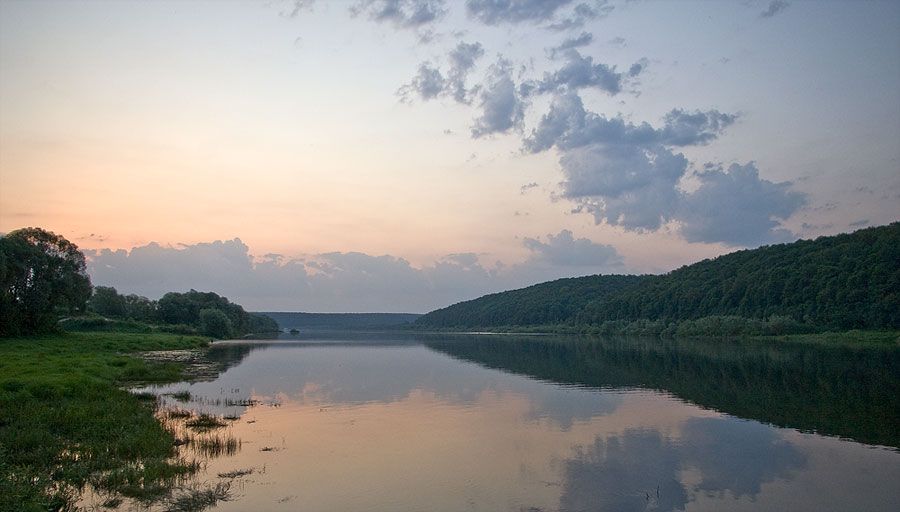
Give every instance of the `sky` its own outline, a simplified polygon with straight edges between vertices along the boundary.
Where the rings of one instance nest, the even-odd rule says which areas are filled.
[[[0,233],[35,225],[64,236],[85,251],[92,283],[157,299],[168,291],[213,290],[252,311],[423,312],[490,293],[555,279],[601,273],[661,273],[736,250],[845,232],[900,221],[900,1],[393,0],[203,1],[0,1],[0,5]]]

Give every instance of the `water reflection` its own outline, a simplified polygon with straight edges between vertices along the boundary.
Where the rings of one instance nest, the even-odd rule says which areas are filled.
[[[579,450],[566,464],[565,485],[561,499],[561,510],[612,510],[623,511],[652,509],[665,511],[684,510],[695,492],[704,492],[711,496],[755,499],[761,492],[762,484],[780,479],[789,482],[797,472],[806,467],[806,456],[776,431],[758,423],[719,418],[691,418],[683,425],[680,439],[672,439],[655,430],[630,429],[619,435],[597,438],[593,445]],[[683,482],[683,474],[691,472],[697,474],[700,481],[689,489]]]
[[[479,364],[462,364],[449,358],[434,358],[431,350],[421,345],[340,343],[334,340],[327,343],[261,344],[243,345],[228,343],[214,346],[213,357],[221,359],[225,353],[243,358],[254,350],[252,364],[237,366],[227,371],[216,381],[177,384],[155,389],[169,395],[186,393],[195,398],[195,406],[217,414],[241,414],[247,409],[237,406],[250,395],[265,404],[276,404],[288,400],[321,406],[397,402],[422,389],[443,400],[464,406],[473,406],[486,391],[497,390],[504,374],[487,371]],[[548,385],[531,379],[515,379],[505,383],[504,391],[529,396],[531,406],[525,416],[527,420],[551,419],[563,428],[571,427],[573,421],[588,419],[613,412],[621,400],[618,394],[586,393],[582,390]],[[426,359],[430,364],[421,364]]]
[[[206,479],[213,484],[222,475],[240,474],[237,499],[217,504],[217,510],[444,510],[531,511],[788,509],[795,510],[894,510],[900,498],[900,453],[772,426],[721,413],[752,409],[792,394],[786,389],[817,374],[819,386],[846,393],[854,387],[842,382],[821,386],[830,371],[816,365],[832,358],[787,351],[746,352],[701,345],[681,354],[676,346],[626,341],[593,344],[549,339],[412,337],[375,341],[365,338],[216,344],[212,355],[225,369],[215,381],[177,384],[154,389],[182,407],[218,415],[237,413],[227,432],[241,443],[240,451],[207,461]],[[780,405],[768,413],[801,424],[860,406],[863,395],[850,393],[849,402],[813,416],[805,409],[794,419]],[[780,383],[760,384],[757,371],[769,376],[800,372]],[[808,400],[821,405],[828,393],[815,391]],[[762,398],[753,398],[753,390],[739,391],[740,386],[756,386]],[[891,402],[869,405],[884,414]],[[851,369],[862,363],[844,362]]]
[[[756,422],[717,418],[692,418],[686,422],[683,429],[681,450],[684,463],[697,468],[702,479],[696,486],[696,490],[718,494],[728,491],[736,498],[747,496],[752,498],[760,493],[762,484],[779,479],[789,482],[797,470],[806,467],[806,456],[791,443],[785,440],[778,431]],[[741,461],[737,465],[732,461]]]
[[[900,448],[900,352],[892,347],[853,349],[844,347],[828,348],[785,344],[734,342],[726,340],[697,341],[621,339],[611,340],[582,340],[518,338],[509,339],[487,337],[483,339],[462,338],[431,341],[429,346],[458,358],[490,367],[552,381],[603,389],[629,387],[651,388],[673,393],[693,403],[744,418],[750,418],[781,426]]]
[[[678,477],[682,462],[678,448],[657,431],[643,430],[628,430],[622,434],[597,438],[593,445],[577,450],[575,456],[566,463],[564,479],[565,483],[559,506],[563,510],[604,510],[627,511],[653,509],[666,511],[683,510],[688,502],[688,493]]]

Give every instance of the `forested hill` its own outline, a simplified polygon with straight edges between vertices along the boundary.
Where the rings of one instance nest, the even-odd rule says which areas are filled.
[[[616,322],[684,322],[707,318],[738,317],[763,320],[777,317],[818,329],[900,329],[900,222],[886,226],[864,229],[853,233],[739,251],[683,267],[664,275],[640,277],[630,276],[596,276],[559,280],[519,290],[486,296],[429,313],[418,320],[416,324],[427,327],[459,327],[464,328],[548,325],[596,326]]]
[[[488,295],[431,312],[418,319],[416,325],[435,328],[466,328],[547,325],[567,322],[583,310],[589,303],[638,285],[651,276],[617,275],[595,275],[577,278],[565,278],[520,289]]]

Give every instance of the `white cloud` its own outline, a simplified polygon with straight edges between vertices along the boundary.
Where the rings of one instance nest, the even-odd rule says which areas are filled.
[[[786,220],[804,203],[803,195],[791,191],[789,182],[775,183],[759,178],[758,170],[752,165],[731,167],[728,172],[714,170],[696,174],[702,183],[698,190],[687,194],[678,187],[692,165],[683,154],[674,152],[673,148],[706,145],[716,140],[739,116],[714,110],[690,112],[675,108],[664,116],[662,128],[655,128],[646,122],[636,125],[619,118],[608,118],[586,110],[579,95],[571,93],[556,96],[536,127],[523,141],[524,151],[536,153],[556,147],[560,155],[564,195],[579,204],[578,211],[590,212],[597,222],[622,226],[631,231],[653,231],[673,220],[682,223],[681,233],[688,242],[722,242],[734,246],[748,246],[793,239],[793,233],[779,227],[777,219]]]
[[[355,15],[365,13],[373,21],[391,23],[399,28],[418,28],[441,19],[446,13],[445,0],[362,0],[351,8],[351,12]]]
[[[563,230],[557,235],[547,235],[547,241],[543,242],[534,238],[525,238],[524,243],[527,248],[532,251],[532,256],[529,260],[530,264],[543,263],[561,267],[589,267],[593,268],[602,267],[607,268],[620,265],[621,262],[615,249],[611,245],[597,244],[586,238],[575,238],[570,230]]]
[[[420,63],[418,72],[411,82],[400,87],[397,92],[403,102],[409,102],[412,95],[416,94],[424,100],[434,99],[440,96],[449,96],[459,103],[470,104],[474,93],[478,91],[479,87],[467,88],[466,82],[469,72],[484,53],[483,46],[479,42],[471,43],[459,42],[455,48],[449,52],[450,69],[446,79],[438,68],[429,62]]]
[[[676,217],[683,225],[681,232],[688,242],[723,242],[733,246],[750,246],[793,241],[794,235],[786,229],[780,229],[777,219],[786,220],[805,203],[804,195],[791,191],[789,182],[774,183],[761,178],[753,162],[744,165],[732,164],[727,172],[717,169],[697,174],[702,183],[699,189],[685,196]]]
[[[496,133],[504,133],[521,127],[524,118],[526,103],[518,93],[512,78],[512,70],[510,62],[500,58],[490,69],[487,83],[482,90],[480,96],[480,107],[482,111],[482,115],[476,119],[472,131],[472,136],[476,138]]]
[[[573,0],[467,0],[466,5],[469,16],[487,25],[497,25],[507,23],[537,22],[550,20],[559,8],[569,4]]]
[[[561,68],[552,73],[546,73],[538,85],[538,92],[573,91],[584,88],[597,88],[611,95],[615,95],[622,91],[623,80],[627,77],[625,73],[616,72],[616,67],[601,63],[594,63],[593,58],[589,56],[583,56],[577,49],[571,48],[563,52],[567,62]],[[635,76],[640,73],[641,68],[636,68]]]
[[[260,258],[253,257],[248,246],[238,239],[190,245],[164,246],[154,243],[124,251],[85,251],[88,261],[88,271],[95,285],[114,286],[122,293],[134,293],[156,299],[171,291],[183,292],[192,289],[217,292],[251,311],[368,312],[425,312],[486,294],[529,285],[557,278],[608,272],[622,265],[614,248],[582,238],[576,239],[570,231],[564,230],[557,235],[548,235],[546,242],[528,237],[524,242],[532,256],[522,264],[508,266],[485,267],[473,253],[452,254],[432,264],[417,268],[404,259],[389,255],[375,256],[357,252],[336,252],[293,258],[270,254]]]

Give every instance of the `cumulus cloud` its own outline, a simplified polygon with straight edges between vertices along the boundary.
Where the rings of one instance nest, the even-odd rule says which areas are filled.
[[[494,25],[526,23],[531,23],[535,24],[546,23],[545,28],[557,31],[564,31],[577,29],[583,27],[586,22],[608,15],[614,8],[607,0],[595,0],[576,4],[571,10],[567,8],[574,2],[570,0],[467,0],[466,6],[469,17],[487,25]]]
[[[560,45],[549,49],[549,54],[551,58],[556,58],[557,54],[564,51],[589,45],[593,42],[593,34],[588,32],[583,32],[577,37],[565,39]]]
[[[469,72],[474,66],[477,60],[483,56],[484,50],[481,44],[477,42],[473,43],[460,42],[449,54],[449,58],[451,65],[448,82],[446,86],[453,98],[460,103],[469,103],[470,94],[473,92],[466,88],[466,79]]]
[[[538,83],[538,92],[573,91],[583,88],[592,87],[602,90],[611,95],[615,95],[621,91],[625,73],[616,72],[616,67],[600,63],[595,64],[590,56],[585,57],[575,49],[568,49],[563,52],[566,62],[564,66],[552,73],[545,73],[544,78]],[[639,68],[636,73],[641,73]]]
[[[619,118],[609,118],[586,110],[579,94],[569,93],[555,96],[548,112],[543,115],[537,126],[523,142],[525,151],[535,153],[555,147],[565,150],[592,144],[601,144],[608,147],[625,145],[644,148],[656,145],[671,146],[681,146],[705,144],[715,139],[737,119],[736,115],[720,113],[716,110],[688,112],[678,109],[673,110],[665,116],[663,129],[655,129],[646,122],[636,125]]]
[[[417,73],[410,83],[401,86],[397,93],[403,101],[409,102],[411,95],[417,95],[424,100],[430,100],[442,95],[452,97],[455,101],[465,104],[471,103],[471,97],[478,90],[477,86],[470,89],[466,87],[467,76],[477,61],[485,54],[482,46],[479,42],[471,43],[460,42],[448,55],[450,66],[448,77],[444,77],[439,68],[428,62],[421,63]]]
[[[564,31],[578,29],[584,26],[586,22],[607,16],[614,10],[614,6],[610,5],[607,0],[594,0],[593,5],[586,3],[581,3],[577,4],[570,15],[566,16],[561,19],[550,24],[547,28],[558,31]]]
[[[555,147],[560,151],[564,196],[578,204],[576,211],[593,214],[596,222],[617,225],[636,231],[653,231],[672,220],[680,222],[682,235],[690,242],[722,242],[735,246],[748,246],[788,240],[793,236],[789,231],[778,228],[778,219],[785,220],[803,205],[803,196],[790,190],[790,182],[774,183],[761,178],[752,163],[744,166],[734,165],[727,171],[712,169],[696,175],[702,185],[692,193],[683,192],[678,185],[690,169],[690,161],[672,148],[705,145],[715,140],[736,121],[737,115],[710,110],[705,112],[674,109],[664,116],[662,127],[656,128],[647,123],[634,124],[619,118],[608,118],[586,110],[578,94],[570,93],[554,97],[549,110],[523,142],[524,151],[535,153]]]
[[[512,78],[512,67],[509,61],[501,58],[489,68],[487,81],[480,93],[480,107],[482,112],[481,116],[476,119],[471,131],[473,137],[477,138],[496,133],[504,133],[521,127],[524,117],[526,105],[525,101],[520,95]]]
[[[497,25],[506,23],[537,22],[547,21],[551,19],[559,8],[571,3],[572,0],[466,0],[467,13],[470,17],[487,25]]]
[[[769,243],[790,242],[794,237],[790,231],[778,228],[779,224],[775,219],[787,219],[805,203],[804,196],[790,190],[791,182],[774,183],[759,177],[759,173],[753,162],[744,165],[732,164],[727,171],[715,169],[697,174],[702,184],[695,192],[685,195],[676,218],[682,223],[681,233],[689,242],[722,242],[735,246],[755,246]]]
[[[443,92],[446,86],[446,81],[439,69],[435,67],[429,62],[424,62],[419,65],[417,74],[410,83],[403,86],[399,89],[397,93],[403,101],[409,101],[410,96],[414,93],[418,95],[421,99],[427,100],[435,98]]]
[[[646,68],[648,64],[648,61],[645,57],[637,62],[633,63],[628,72],[628,77],[632,78],[636,77],[643,72]]]
[[[772,0],[769,4],[766,10],[760,13],[760,17],[765,18],[771,18],[780,13],[790,5],[788,1],[782,0]]]
[[[182,292],[191,289],[216,292],[252,311],[284,310],[318,312],[425,312],[486,294],[529,285],[561,277],[569,277],[608,271],[620,267],[621,261],[613,247],[574,236],[565,230],[556,235],[548,235],[546,241],[527,237],[523,243],[531,255],[525,262],[515,265],[486,267],[475,253],[451,254],[432,264],[417,268],[404,259],[389,255],[374,256],[358,252],[334,252],[291,258],[276,254],[253,257],[248,246],[239,239],[187,245],[165,246],[154,243],[128,250],[87,250],[88,271],[95,285],[114,286],[121,293],[134,293],[155,299],[170,291]]]
[[[711,110],[706,112],[696,111],[691,113],[680,109],[673,109],[664,118],[665,125],[660,135],[663,142],[669,145],[678,146],[705,145],[718,137],[725,129],[736,121],[738,115],[721,113],[716,110]]]
[[[399,28],[419,28],[438,20],[446,14],[445,0],[362,0],[351,8],[351,12],[355,15],[366,14],[371,20],[381,23],[390,23]]]
[[[582,209],[592,214],[598,224],[604,222],[613,225],[620,225],[630,230],[645,231],[656,230],[677,211],[682,194],[677,188],[678,183],[686,171],[688,163],[685,157],[658,145],[645,147],[624,145],[601,146],[596,144],[573,149],[563,153],[560,162],[566,179],[563,183],[565,196],[576,201]]]
[[[536,238],[524,238],[524,244],[532,253],[530,263],[545,263],[556,266],[565,267],[602,267],[607,268],[620,265],[621,261],[614,246],[595,243],[586,238],[574,238],[573,233],[567,229],[562,231],[557,235],[547,235],[547,241],[543,242]]]
[[[645,57],[625,67],[596,61],[580,49],[593,43],[595,35],[583,30],[576,36],[573,31],[558,46],[546,49],[557,69],[529,76],[530,67],[522,66],[514,79],[514,64],[501,56],[489,66],[481,83],[471,86],[466,83],[486,49],[479,43],[458,42],[440,63],[422,62],[412,80],[397,91],[402,100],[448,98],[477,109],[470,131],[473,138],[513,132],[524,134],[525,115],[536,95],[553,95],[549,107],[522,140],[523,152],[532,154],[556,149],[562,174],[562,197],[575,203],[574,211],[592,214],[596,223],[605,223],[638,232],[658,230],[665,225],[675,226],[686,240],[693,242],[722,242],[736,247],[789,240],[794,234],[779,226],[803,205],[805,196],[791,190],[791,182],[775,183],[762,178],[753,163],[731,166],[727,171],[716,167],[692,175],[693,165],[680,150],[712,144],[740,118],[738,114],[709,110],[672,109],[656,123],[634,122],[587,110],[579,93],[589,89],[615,96],[635,88],[650,62]],[[525,23],[555,30],[576,30],[587,21],[608,15],[614,8],[605,1],[577,2],[570,0],[466,0],[468,17],[489,27]],[[443,17],[447,3],[436,0],[366,0],[355,8],[377,22],[388,21],[401,28],[415,27]],[[773,0],[761,16],[770,18],[787,8],[787,1]],[[700,186],[691,192],[682,188],[689,176]],[[623,47],[625,39],[615,38],[609,43]],[[529,239],[533,252],[541,248]],[[454,265],[453,259],[441,264]]]

